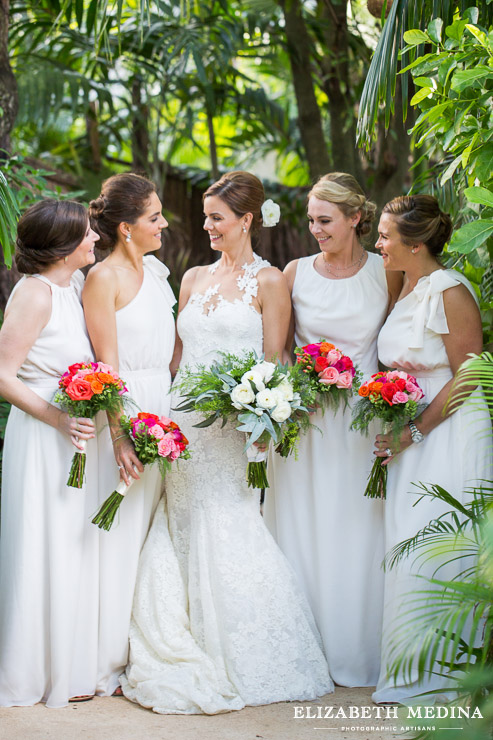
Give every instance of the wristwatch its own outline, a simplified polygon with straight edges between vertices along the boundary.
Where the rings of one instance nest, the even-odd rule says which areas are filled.
[[[425,436],[422,432],[420,432],[416,426],[413,421],[409,421],[408,424],[411,434],[411,436],[412,442],[417,444],[422,442],[424,440]]]

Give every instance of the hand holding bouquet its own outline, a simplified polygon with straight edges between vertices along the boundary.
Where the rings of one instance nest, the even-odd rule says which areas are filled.
[[[138,458],[143,465],[148,465],[157,462],[162,476],[171,468],[171,463],[177,459],[189,459],[188,441],[181,431],[176,423],[164,416],[160,417],[152,413],[140,412],[137,417],[130,418],[123,416],[120,420],[120,426],[133,444]],[[114,492],[106,499],[92,520],[98,527],[109,531],[124,497],[133,483],[133,479],[127,484],[121,480]]]
[[[307,420],[306,408],[302,405],[300,394],[296,392],[293,383],[295,369],[265,361],[253,351],[241,357],[222,352],[222,360],[215,361],[210,368],[200,367],[192,371],[187,368],[181,372],[180,393],[184,398],[176,410],[185,411],[195,411],[207,417],[195,427],[206,427],[221,417],[224,425],[229,419],[238,424],[237,430],[247,433],[246,451],[249,461],[247,467],[247,480],[249,487],[268,488],[265,458],[267,453],[251,447],[256,442],[265,446],[271,439],[276,443],[281,442],[284,433],[289,426],[292,437],[294,424],[298,433],[304,416]]]
[[[112,367],[103,363],[76,363],[70,366],[60,379],[59,388],[53,400],[65,411],[71,416],[93,418],[101,410],[113,412],[118,412],[122,410],[122,395],[127,392],[124,381],[115,372]],[[83,483],[86,462],[85,439],[81,443],[83,451],[74,454],[67,484],[72,487],[81,488]]]
[[[327,405],[332,405],[335,411],[342,400],[346,405],[353,392],[354,386],[358,384],[358,373],[350,357],[346,355],[333,344],[324,339],[319,342],[300,347],[296,347],[294,351],[297,356],[297,364],[301,366],[303,374],[300,379],[300,386],[303,390],[302,394],[304,402],[311,407],[320,404],[323,408]]]
[[[408,422],[417,416],[426,405],[417,403],[425,396],[414,376],[410,375],[403,371],[392,370],[384,372],[379,372],[371,376],[370,380],[361,385],[358,392],[360,399],[356,404],[353,410],[353,418],[351,429],[359,430],[367,433],[370,422],[375,418],[381,419],[392,432],[395,445],[398,445],[401,433]],[[386,498],[387,467],[382,464],[382,459],[378,456],[373,464],[364,495],[371,498]]]

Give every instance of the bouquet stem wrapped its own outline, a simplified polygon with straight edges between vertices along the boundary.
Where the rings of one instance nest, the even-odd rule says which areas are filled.
[[[59,388],[53,400],[59,403],[61,408],[73,417],[94,418],[99,411],[103,410],[115,413],[121,412],[123,407],[122,395],[128,391],[124,382],[118,375],[111,366],[101,363],[77,363],[70,366],[60,379]],[[84,450],[75,452],[73,457],[67,485],[79,489],[83,487],[86,463],[85,441],[82,441]]]
[[[354,407],[351,428],[368,434],[369,423],[374,419],[378,418],[384,421],[383,433],[392,431],[394,451],[397,452],[401,433],[408,421],[416,417],[424,408],[426,404],[417,404],[425,395],[414,377],[403,371],[391,370],[377,373],[361,385],[358,391],[360,398]],[[387,466],[382,464],[382,459],[377,456],[372,467],[364,494],[367,498],[386,498]]]
[[[173,461],[179,459],[189,459],[188,441],[179,428],[177,424],[170,419],[145,412],[140,412],[137,417],[129,418],[124,416],[120,420],[121,428],[134,445],[137,456],[144,466],[157,462],[162,476],[170,469]],[[125,496],[135,479],[133,477],[127,485],[123,480],[104,502],[92,520],[93,524],[106,531],[110,530],[120,506]]]

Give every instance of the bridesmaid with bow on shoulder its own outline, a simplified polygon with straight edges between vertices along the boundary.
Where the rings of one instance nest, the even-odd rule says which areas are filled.
[[[30,706],[42,701],[49,707],[65,707],[69,701],[91,700],[96,688],[98,621],[98,536],[89,519],[97,504],[97,453],[94,422],[86,418],[72,418],[52,403],[61,376],[73,363],[94,361],[86,329],[80,297],[83,281],[80,269],[95,262],[94,245],[98,237],[90,227],[88,213],[80,203],[47,199],[29,207],[18,223],[15,262],[23,277],[15,286],[8,302],[0,338],[0,395],[12,404],[7,424],[3,454],[0,553],[0,706]],[[74,449],[83,449],[81,441],[87,441],[86,483],[80,491],[66,485]]]
[[[173,306],[176,301],[167,280],[170,271],[156,258],[148,254],[161,248],[161,231],[169,225],[162,213],[162,206],[154,184],[145,178],[131,172],[111,177],[103,183],[101,195],[90,203],[90,214],[93,227],[101,237],[99,246],[111,253],[90,271],[83,295],[84,308],[88,329],[97,359],[114,367],[126,382],[130,396],[140,410],[167,416],[170,408],[169,390],[171,379],[169,367],[175,340]],[[100,632],[98,694],[107,695],[120,692],[118,678],[127,664],[129,624],[139,555],[162,490],[161,476],[156,465],[143,469],[130,441],[123,433],[117,419],[109,419],[109,425],[101,418],[99,440],[100,475],[99,480],[100,504],[117,487],[119,475],[126,483],[134,481],[119,509],[119,519],[109,532],[100,532]]]
[[[452,508],[431,495],[416,503],[423,493],[419,483],[440,485],[461,502],[472,495],[467,490],[493,477],[491,439],[485,431],[491,428],[487,407],[477,390],[463,403],[453,396],[446,410],[455,374],[469,353],[480,353],[482,349],[482,325],[474,289],[463,275],[440,265],[440,255],[452,232],[451,218],[441,211],[435,198],[427,194],[395,198],[384,207],[379,225],[379,235],[376,247],[381,251],[386,270],[402,270],[405,276],[402,291],[378,338],[379,358],[384,365],[414,375],[425,394],[424,399],[429,405],[401,434],[398,451],[391,433],[376,435],[376,453],[388,466],[387,496],[385,518],[385,551],[389,551],[397,544],[415,535],[425,525]],[[381,673],[373,700],[378,703],[399,702],[406,703],[418,694],[431,690],[439,692],[451,683],[445,675],[440,675],[439,665],[425,680],[418,683],[416,665],[412,666],[411,679],[401,673],[397,678],[389,673],[389,658],[393,633],[413,591],[432,588],[427,582],[416,578],[418,565],[412,555],[385,573],[385,598]],[[437,557],[420,563],[419,575],[448,580],[457,577],[463,568],[459,557],[446,564]],[[414,623],[412,630],[413,649],[420,641],[420,634]],[[437,694],[419,699],[424,703],[433,702]]]
[[[313,426],[299,442],[298,459],[271,454],[269,461],[269,479],[271,487],[266,493],[264,512],[267,523],[304,586],[322,638],[331,676],[335,683],[344,686],[374,686],[378,677],[383,593],[383,503],[363,497],[371,462],[371,439],[350,430],[351,407],[317,412],[312,418]],[[347,354],[366,376],[377,371],[377,337],[392,302],[400,291],[401,275],[392,273],[386,274],[380,256],[366,251],[360,243],[370,232],[376,209],[351,174],[329,173],[316,182],[308,197],[308,226],[320,248],[317,254],[290,262],[285,269],[291,293],[294,317],[288,344],[304,345],[326,339]]]

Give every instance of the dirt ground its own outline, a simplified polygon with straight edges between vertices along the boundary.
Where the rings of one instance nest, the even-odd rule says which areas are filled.
[[[0,709],[0,740],[327,740],[354,740],[378,740],[411,737],[404,734],[406,726],[416,724],[416,720],[390,718],[396,713],[395,707],[379,708],[380,715],[371,700],[371,689],[350,689],[337,687],[335,693],[326,696],[315,702],[273,704],[215,716],[194,716],[158,715],[122,698],[97,698],[89,702],[71,705],[61,709],[47,709],[41,704],[31,707]],[[362,707],[366,707],[371,719],[349,719],[350,712],[361,714]],[[332,719],[317,718],[318,713],[324,715],[328,707],[333,707],[333,714],[339,713],[340,717]],[[383,719],[388,712],[389,719]],[[343,711],[348,718],[341,716]]]

